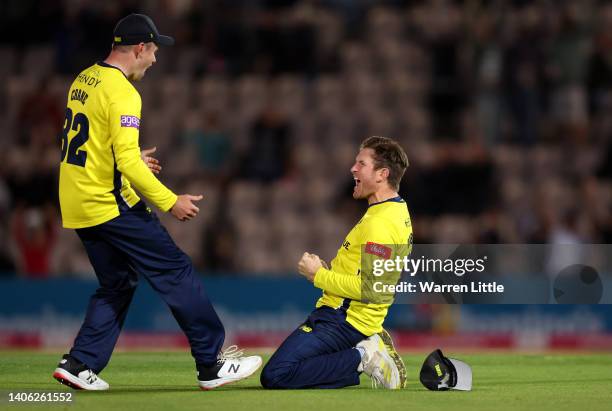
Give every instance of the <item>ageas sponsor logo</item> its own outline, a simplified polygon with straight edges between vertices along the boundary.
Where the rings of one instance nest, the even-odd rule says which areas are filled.
[[[138,117],[130,115],[121,115],[120,120],[121,127],[130,127],[134,128],[139,129],[140,124],[140,120]]]
[[[377,256],[384,259],[389,259],[392,253],[392,249],[384,245],[379,244],[371,242],[367,242],[365,249],[365,253]]]

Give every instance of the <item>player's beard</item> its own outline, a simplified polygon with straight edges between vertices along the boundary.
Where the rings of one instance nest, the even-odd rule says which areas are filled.
[[[353,194],[353,198],[356,199],[364,199],[368,198],[371,193],[369,191],[366,184],[365,185],[363,181],[358,182],[354,187]]]

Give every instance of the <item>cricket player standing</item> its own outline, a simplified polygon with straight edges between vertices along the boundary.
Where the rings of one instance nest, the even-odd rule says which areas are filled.
[[[139,132],[142,98],[130,82],[140,80],[156,59],[155,54],[159,45],[173,45],[173,38],[161,35],[150,18],[141,14],[132,14],[119,21],[115,28],[112,51],[105,61],[97,63],[80,73],[70,87],[63,129],[59,189],[63,226],[76,231],[86,250],[99,282],[100,286],[90,300],[85,319],[69,354],[65,354],[52,375],[60,382],[77,389],[107,390],[110,386],[97,375],[106,367],[114,348],[138,282],[138,274],[142,275],[165,301],[188,339],[198,372],[199,385],[203,389],[210,389],[248,377],[262,365],[260,356],[244,357],[220,352],[224,339],[224,328],[199,281],[194,275],[191,260],[174,242],[155,214],[135,193],[133,186],[158,208],[182,221],[195,217],[200,209],[192,202],[200,200],[203,196],[175,195],[153,175],[161,169],[155,159],[141,154],[139,146]]]
[[[376,259],[393,259],[409,255],[412,242],[412,227],[406,203],[398,194],[399,183],[408,165],[407,155],[396,141],[383,137],[370,137],[362,143],[354,165],[351,169],[355,182],[353,198],[368,200],[368,210],[347,236],[328,269],[316,254],[304,253],[298,264],[298,272],[323,291],[315,309],[303,324],[286,339],[271,358],[262,371],[261,382],[265,388],[337,388],[359,384],[359,374],[364,371],[378,385],[392,389],[405,387],[406,371],[402,360],[395,350],[391,338],[382,326],[390,304],[374,300],[364,302],[362,296],[363,264]]]

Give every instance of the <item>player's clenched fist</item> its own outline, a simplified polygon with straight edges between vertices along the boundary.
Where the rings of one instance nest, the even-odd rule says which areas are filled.
[[[176,203],[172,207],[170,211],[174,217],[181,221],[189,220],[197,215],[200,209],[192,202],[201,200],[203,197],[201,194],[196,196],[188,194],[183,195],[178,195]]]
[[[313,283],[315,275],[319,268],[323,267],[323,263],[319,256],[305,252],[302,257],[298,263],[298,272]]]

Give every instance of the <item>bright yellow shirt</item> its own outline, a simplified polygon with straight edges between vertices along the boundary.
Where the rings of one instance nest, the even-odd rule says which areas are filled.
[[[142,160],[138,143],[141,111],[141,96],[121,70],[105,63],[97,63],[80,73],[71,85],[68,95],[65,121],[62,133],[62,150],[59,183],[59,195],[63,226],[67,228],[83,228],[98,225],[116,217],[123,211],[132,207],[140,200],[132,186],[162,211],[169,211],[178,197],[157,179]]]
[[[368,336],[380,332],[390,304],[376,304],[362,301],[362,254],[370,250],[368,257],[386,259],[406,256],[410,253],[412,241],[412,226],[406,203],[399,196],[386,201],[370,205],[367,211],[360,221],[354,226],[345,239],[336,256],[331,262],[330,269],[320,268],[315,275],[314,285],[323,290],[323,295],[317,302],[316,307],[325,306],[346,311],[346,320],[359,331]]]

